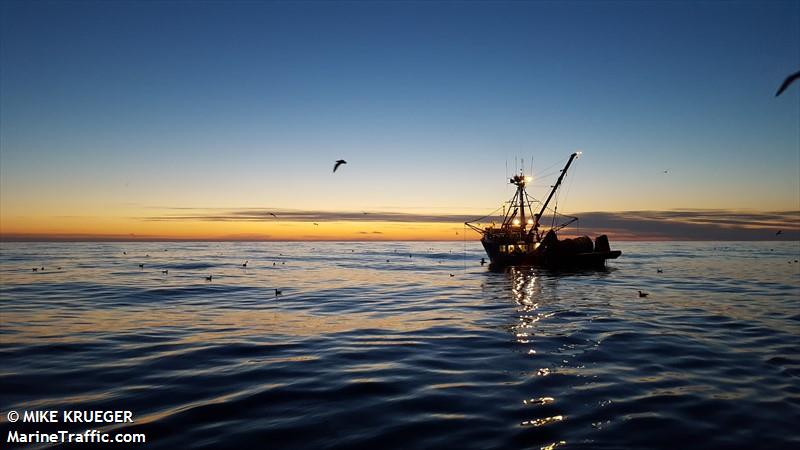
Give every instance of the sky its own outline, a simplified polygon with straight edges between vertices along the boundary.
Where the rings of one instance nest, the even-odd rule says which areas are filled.
[[[559,197],[559,211],[582,217],[581,232],[606,232],[629,239],[757,239],[774,237],[777,230],[800,240],[800,83],[775,98],[775,91],[786,76],[800,69],[800,2],[156,2],[5,1],[0,7],[0,239],[462,239],[464,219],[487,214],[513,195],[506,176],[523,166],[534,179],[529,193],[541,200],[572,151],[584,152],[570,170]],[[336,159],[348,160],[334,175],[331,169]]]

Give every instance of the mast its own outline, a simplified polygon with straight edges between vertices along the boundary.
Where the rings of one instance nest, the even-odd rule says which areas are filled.
[[[526,222],[524,201],[525,199],[525,180],[524,175],[522,172],[520,176],[521,180],[518,186],[519,207],[521,214],[520,221],[521,219],[521,232],[523,233],[525,232]]]
[[[559,187],[563,179],[566,174],[568,169],[573,161],[581,152],[574,152],[570,157],[556,182],[552,187],[552,189],[547,199],[543,204],[541,209],[539,213],[535,215],[535,219],[533,228],[538,229],[540,219],[543,214],[556,191]]]

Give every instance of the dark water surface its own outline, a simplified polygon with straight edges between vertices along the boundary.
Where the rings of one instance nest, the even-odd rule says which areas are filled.
[[[607,271],[560,275],[525,268],[495,274],[476,263],[484,254],[477,243],[463,243],[2,243],[0,257],[0,428],[3,448],[9,430],[27,431],[86,430],[85,424],[9,424],[5,413],[10,410],[132,410],[134,424],[92,427],[105,431],[146,433],[148,443],[136,448],[477,448],[800,448],[800,283],[799,242],[771,243],[611,243],[624,253]],[[651,293],[639,299],[638,289]]]

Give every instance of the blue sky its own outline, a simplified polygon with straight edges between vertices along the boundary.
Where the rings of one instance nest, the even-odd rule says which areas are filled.
[[[16,2],[3,2],[0,85],[0,192],[4,217],[46,217],[46,213],[92,217],[107,213],[131,218],[147,208],[288,207],[331,210],[388,209],[440,209],[450,213],[492,209],[506,198],[505,167],[519,157],[534,161],[534,171],[562,162],[573,150],[582,150],[564,205],[570,211],[666,210],[678,208],[800,210],[800,85],[775,98],[776,88],[787,74],[800,70],[800,2]],[[343,158],[350,162],[335,177],[329,173],[333,160]],[[531,193],[540,198],[552,180],[547,178]]]

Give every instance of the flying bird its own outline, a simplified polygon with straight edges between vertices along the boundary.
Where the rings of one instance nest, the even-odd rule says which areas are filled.
[[[663,171],[664,174],[668,174],[669,173],[669,169],[667,169]]]
[[[347,163],[345,160],[341,160],[341,159],[336,161],[334,166],[333,171],[335,173],[339,166]]]
[[[278,216],[271,212],[269,212],[269,214],[276,218],[278,218]]]
[[[313,225],[318,226],[320,225],[317,223],[313,223]]]
[[[799,78],[800,78],[800,71],[797,72],[788,76],[783,82],[779,88],[775,95],[776,97],[778,96],[790,86],[793,82]]]

